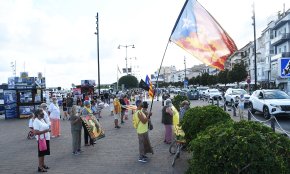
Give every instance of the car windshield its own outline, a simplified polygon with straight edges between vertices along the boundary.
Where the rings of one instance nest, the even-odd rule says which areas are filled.
[[[232,94],[235,95],[247,94],[248,93],[244,90],[233,90]]]
[[[267,99],[290,99],[290,98],[285,92],[281,91],[265,91],[264,94],[264,98]]]
[[[219,91],[215,89],[213,89],[208,91],[211,93],[218,93]]]

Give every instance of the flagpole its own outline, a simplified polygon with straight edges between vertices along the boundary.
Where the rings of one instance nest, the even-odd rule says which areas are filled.
[[[119,68],[117,64],[117,82],[116,91],[118,91],[118,79],[119,81],[118,77],[118,74]]]
[[[158,86],[158,81],[161,69],[164,59],[168,46],[170,42],[170,41],[169,39],[165,49],[161,63],[159,68],[156,82],[156,86]],[[154,100],[155,95],[155,91],[154,90],[153,96],[151,101],[150,112],[152,111],[152,108]],[[158,94],[158,91],[157,92]]]

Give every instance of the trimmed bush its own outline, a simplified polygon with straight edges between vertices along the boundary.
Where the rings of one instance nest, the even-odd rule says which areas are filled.
[[[198,137],[190,142],[190,148],[192,152],[192,158],[190,161],[190,166],[187,173],[258,173],[290,173],[290,141],[288,138],[273,132],[271,129],[259,123],[255,122],[239,121],[241,122],[229,122],[213,126],[198,134]]]
[[[207,106],[190,108],[191,109],[187,110],[181,123],[183,129],[185,133],[185,138],[187,142],[189,142],[196,137],[199,132],[204,131],[207,127],[212,125],[217,124],[223,123],[228,121],[232,121],[230,115],[222,110],[222,109],[216,106],[210,105]]]
[[[180,110],[180,106],[183,101],[186,100],[190,103],[190,102],[187,96],[186,96],[177,95],[173,98],[172,103],[179,112]]]

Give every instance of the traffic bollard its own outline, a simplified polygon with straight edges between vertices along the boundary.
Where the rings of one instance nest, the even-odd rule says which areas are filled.
[[[271,127],[274,132],[275,132],[275,120],[273,116],[271,116]]]
[[[226,104],[224,102],[224,111],[226,111]]]
[[[248,110],[248,121],[251,121],[251,113],[249,109]]]
[[[211,103],[213,106],[214,104],[214,100],[212,98]]]
[[[237,107],[233,106],[233,116],[236,116],[236,108]]]
[[[219,99],[217,97],[217,105],[219,108]]]

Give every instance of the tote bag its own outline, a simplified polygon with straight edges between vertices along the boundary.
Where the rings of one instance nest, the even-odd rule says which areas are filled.
[[[39,134],[38,136],[38,141],[39,147],[39,151],[46,151],[47,150],[47,146],[46,142],[45,135],[44,136],[43,140],[42,138],[41,140]]]

